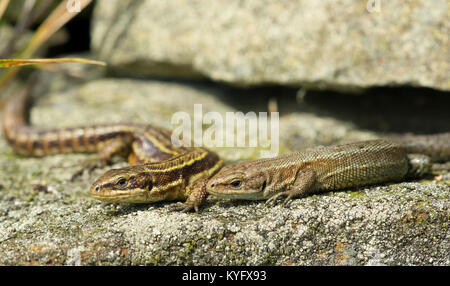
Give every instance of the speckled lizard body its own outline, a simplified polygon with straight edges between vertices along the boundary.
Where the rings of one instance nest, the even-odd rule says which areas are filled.
[[[272,201],[281,196],[286,196],[285,202],[295,197],[321,191],[327,191],[403,180],[409,177],[420,176],[430,171],[431,164],[429,156],[409,154],[416,152],[425,153],[444,160],[448,160],[450,156],[450,133],[430,137],[422,137],[417,142],[411,141],[407,144],[384,140],[371,140],[319,148],[305,152],[282,155],[278,157],[238,163],[224,167],[207,182],[207,192],[220,198],[254,200],[265,200]],[[431,144],[428,148],[425,144]]]

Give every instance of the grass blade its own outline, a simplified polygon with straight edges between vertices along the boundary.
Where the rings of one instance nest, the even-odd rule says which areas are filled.
[[[0,68],[7,68],[28,65],[48,64],[55,63],[64,63],[68,62],[75,63],[81,63],[99,65],[103,66],[107,65],[104,62],[86,59],[80,58],[58,58],[56,59],[0,59]]]
[[[67,1],[61,1],[61,2],[38,28],[30,41],[27,46],[23,51],[19,53],[18,58],[30,58],[35,51],[48,39],[57,31],[69,21],[79,13],[70,13],[67,8]],[[19,68],[9,68],[3,75],[0,79],[0,89],[10,81],[14,76],[18,72]],[[92,2],[92,0],[80,0],[80,10],[84,9],[86,6]]]
[[[6,9],[9,3],[9,0],[0,0],[0,18],[1,20],[2,16]]]
[[[25,49],[20,55],[21,58],[26,58],[30,57],[35,50],[44,42],[58,30],[75,16],[79,13],[70,13],[67,9],[66,4],[67,6],[67,1],[62,1],[55,9],[39,27],[28,45]],[[80,0],[80,10],[84,9],[93,0]]]

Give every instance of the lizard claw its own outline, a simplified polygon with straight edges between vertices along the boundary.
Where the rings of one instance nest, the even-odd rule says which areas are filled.
[[[198,205],[193,204],[183,203],[179,202],[179,203],[170,204],[168,208],[170,212],[179,212],[186,213],[194,209],[197,214],[199,212],[199,208]]]
[[[173,204],[172,206],[169,206],[169,210],[172,211],[180,211],[184,213],[186,213],[194,209],[197,214],[199,211],[199,206],[203,204],[204,203],[207,196],[207,193],[205,189],[206,180],[200,180],[195,183],[196,185],[191,190],[189,195],[187,199],[184,203]]]
[[[282,203],[285,208],[291,200],[293,196],[292,195],[290,192],[289,194],[283,202],[284,203]]]
[[[274,195],[268,199],[265,203],[265,205],[274,205],[274,203],[278,198],[279,197],[285,193],[278,193]]]
[[[265,203],[267,205],[274,205],[276,200],[281,196],[285,196],[287,195],[286,199],[283,201],[282,205],[284,206],[288,205],[287,204],[292,198],[293,197],[291,193],[289,192],[283,192],[276,194],[269,198]]]

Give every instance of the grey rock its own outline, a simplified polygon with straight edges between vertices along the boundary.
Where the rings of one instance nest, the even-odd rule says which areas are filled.
[[[325,193],[294,200],[285,207],[279,205],[267,206],[262,202],[234,202],[210,198],[199,214],[168,212],[169,202],[145,205],[101,203],[90,198],[87,193],[90,183],[106,169],[127,165],[121,161],[116,161],[113,166],[100,169],[71,182],[71,175],[89,155],[75,154],[59,155],[41,158],[29,158],[16,155],[0,135],[0,265],[450,265],[450,188],[445,181],[438,183],[428,180],[398,183]],[[47,94],[38,95],[30,117],[34,125],[52,127],[108,122],[146,122],[170,128],[170,115],[181,110],[191,114],[193,103],[203,102],[205,111],[214,110],[222,113],[237,110],[220,100],[225,92],[209,86],[153,81],[101,79],[82,84],[76,82],[66,83],[59,74],[42,82],[50,81]],[[336,120],[315,118],[311,115],[299,113],[280,118],[280,130],[290,130],[280,134],[281,150],[285,152],[294,148],[308,148],[308,145],[368,138],[375,135]],[[227,162],[257,157],[259,153],[217,148],[221,155]],[[289,145],[283,142],[293,142],[298,138],[307,138],[301,143]],[[309,129],[302,122],[296,129],[295,121],[310,122]],[[324,128],[329,128],[330,138],[321,133]]]
[[[100,59],[105,60],[119,73],[151,76],[155,75],[176,78],[195,78],[204,77],[234,85],[250,85],[273,84],[333,89],[356,89],[382,85],[387,86],[409,85],[446,90],[450,90],[450,66],[448,48],[449,26],[447,0],[416,0],[404,2],[394,1],[380,1],[380,12],[369,12],[366,5],[374,1],[339,0],[313,1],[241,1],[237,0],[225,1],[191,0],[187,1],[131,0],[100,0],[96,3],[92,34],[92,47]]]

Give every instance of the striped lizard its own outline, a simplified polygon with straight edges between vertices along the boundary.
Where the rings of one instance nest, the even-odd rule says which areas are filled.
[[[150,203],[165,200],[187,200],[184,204],[170,206],[174,210],[188,211],[193,208],[197,211],[209,193],[216,196],[237,199],[265,199],[272,201],[282,195],[287,195],[286,201],[298,196],[322,190],[332,190],[401,180],[411,175],[419,176],[430,171],[430,156],[411,156],[410,153],[426,153],[434,158],[450,159],[449,133],[438,136],[409,138],[408,144],[382,140],[365,141],[320,148],[305,152],[282,155],[276,158],[264,159],[227,166],[221,170],[222,160],[214,153],[203,148],[176,147],[171,143],[169,131],[151,125],[122,124],[68,128],[53,130],[40,129],[29,125],[27,119],[28,111],[27,107],[28,93],[24,92],[10,101],[5,108],[3,115],[3,131],[8,142],[19,154],[41,156],[59,153],[86,152],[97,152],[100,160],[106,165],[114,154],[128,156],[131,166],[107,171],[91,185],[90,192],[94,198],[108,202]]]
[[[151,125],[129,124],[111,124],[55,129],[46,129],[34,127],[29,124],[30,88],[27,88],[10,100],[4,108],[2,121],[3,133],[9,145],[18,153],[22,155],[37,157],[62,153],[97,153],[98,160],[104,165],[110,163],[112,157],[116,154],[127,158],[131,166],[120,169],[109,170],[92,185],[90,192],[94,198],[109,202],[129,202],[148,203],[166,200],[187,200],[188,209],[195,207],[198,211],[198,206],[205,199],[206,193],[204,187],[207,178],[219,170],[223,162],[218,155],[204,148],[192,147],[183,147],[181,142],[176,142],[172,145],[170,131]]]
[[[199,206],[204,202],[208,194],[224,198],[253,200],[266,199],[270,202],[282,195],[287,195],[287,201],[297,196],[324,190],[336,190],[347,187],[354,187],[402,180],[411,177],[418,177],[431,172],[431,158],[450,158],[449,133],[438,136],[425,137],[414,144],[407,145],[381,139],[365,141],[319,148],[305,152],[286,154],[278,157],[234,164],[224,167],[220,171],[215,170],[213,176],[204,176],[202,180],[197,180],[198,184],[191,196],[184,204],[170,206],[174,210],[188,211],[193,208],[197,211]],[[132,176],[145,178],[166,177],[169,184],[175,180],[179,171],[178,166],[184,166],[181,161],[172,163],[173,169],[164,161],[164,168],[157,167],[153,169],[153,165],[133,166],[108,172],[94,183],[93,187],[101,189],[104,197],[111,201],[135,202],[134,194],[146,193],[146,183],[129,186],[118,186],[117,179],[123,176],[128,177]],[[431,155],[412,154],[417,152]]]

